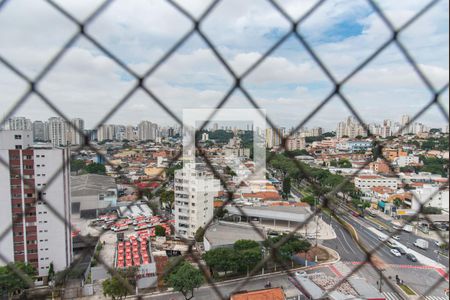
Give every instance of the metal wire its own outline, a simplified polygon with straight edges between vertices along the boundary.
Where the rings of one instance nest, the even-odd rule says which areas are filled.
[[[234,80],[234,83],[222,98],[216,108],[221,109],[236,91],[240,91],[251,106],[261,111],[259,105],[245,86],[244,81],[273,53],[292,37],[299,41],[311,58],[319,67],[334,86],[333,91],[324,98],[315,109],[304,118],[287,137],[280,136],[275,123],[268,117],[267,122],[282,141],[282,148],[286,149],[286,143],[289,138],[301,129],[335,97],[339,98],[343,104],[370,135],[370,130],[363,118],[353,106],[351,100],[344,93],[342,88],[391,45],[395,45],[429,91],[432,99],[401,130],[408,127],[425,113],[434,107],[438,108],[448,122],[448,113],[439,100],[448,89],[448,82],[442,89],[437,89],[399,38],[402,33],[437,4],[446,0],[432,0],[399,28],[395,28],[392,22],[374,0],[365,0],[389,29],[392,35],[339,82],[301,32],[302,24],[313,15],[327,0],[318,1],[298,19],[292,18],[276,0],[261,0],[267,2],[291,25],[291,29],[276,40],[261,57],[243,72],[241,76],[237,75],[210,38],[201,30],[201,25],[223,0],[215,0],[211,2],[198,19],[174,0],[166,0],[172,7],[191,22],[192,28],[186,33],[157,61],[141,76],[131,69],[128,65],[88,32],[89,25],[99,17],[115,0],[104,0],[82,23],[71,13],[52,0],[44,0],[54,9],[79,28],[44,67],[35,78],[30,78],[6,58],[0,55],[0,63],[28,84],[28,88],[1,120],[2,125],[11,117],[34,95],[41,99],[54,113],[65,120],[73,130],[83,135],[82,131],[74,126],[66,115],[59,109],[57,101],[53,101],[39,89],[39,84],[54,68],[72,46],[82,37],[87,39],[103,54],[109,58],[137,82],[98,122],[94,129],[100,128],[104,124],[130,100],[137,91],[142,91],[179,125],[183,126],[182,122],[169,106],[146,85],[145,81],[164,65],[193,35],[197,34],[212,52],[217,60]],[[303,222],[277,243],[270,243],[270,255],[264,257],[250,273],[234,290],[239,291],[268,262],[277,262],[288,275],[292,277],[292,271],[286,263],[278,259],[277,251],[293,236],[325,208],[329,208],[333,211],[339,205],[346,202],[338,196],[342,188],[359,174],[369,162],[332,190],[322,196],[324,200],[321,206]],[[206,280],[210,284],[218,299],[226,299],[194,251],[194,242],[183,239],[184,243],[189,246],[189,251],[174,264],[166,273],[168,273],[188,256],[198,265]],[[195,147],[216,179],[219,179],[227,194],[227,199],[223,204],[222,209],[233,201],[234,190],[230,188],[211,163],[205,151],[196,142]],[[371,259],[383,245],[383,242],[370,251],[360,241],[356,241],[366,256],[366,264],[359,265],[335,285],[331,290],[335,290],[353,274],[367,264],[376,270],[380,269]],[[303,178],[316,193],[320,193],[321,187],[302,165],[295,158],[287,156],[301,172]],[[134,294],[134,288],[118,272],[98,257],[99,262],[107,268],[110,273],[121,281],[127,288],[130,294]],[[85,135],[86,144],[85,148],[93,151],[104,158],[107,164],[116,168],[91,142]],[[52,175],[47,185],[40,191],[45,192],[69,163],[69,158],[56,173]],[[55,209],[43,199],[53,214],[73,230],[73,226]],[[380,157],[393,170],[392,163],[381,154],[385,142],[376,140],[374,146],[380,150]],[[19,269],[11,267],[31,288],[33,280]],[[205,129],[218,111],[214,111],[199,129]],[[265,235],[255,224],[250,223],[254,231],[264,239]],[[10,0],[2,0],[0,4],[0,15],[3,11]],[[175,165],[181,156],[181,151],[170,162],[170,166]],[[8,229],[0,234],[0,242],[12,227],[13,222]],[[9,163],[0,158],[0,164],[9,169]],[[442,278],[427,292],[425,296],[441,283]],[[211,225],[217,213],[208,221],[206,229]],[[269,164],[275,156],[272,152],[267,159]],[[0,260],[8,263],[1,252]],[[88,242],[88,237],[81,236],[82,241]],[[416,215],[410,217],[408,222],[420,214],[420,210]],[[17,214],[14,218],[21,218],[24,214]],[[246,216],[245,212],[238,207],[241,214]],[[429,221],[429,216],[420,215]],[[422,206],[432,199],[433,194]],[[390,286],[390,281],[384,278]],[[339,216],[333,215],[339,220]],[[394,232],[390,237],[398,233]],[[441,240],[443,237],[439,231]],[[142,299],[141,295],[136,298]]]

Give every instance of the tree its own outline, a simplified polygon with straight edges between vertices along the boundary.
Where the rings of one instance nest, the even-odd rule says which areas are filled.
[[[54,265],[52,261],[49,266],[48,275],[48,282],[51,282],[55,276]]]
[[[258,242],[251,240],[239,240],[234,243],[233,248],[234,250],[239,251],[247,250],[256,248],[260,248],[260,246]]]
[[[396,198],[393,200],[393,204],[398,208],[401,207],[403,203],[401,199],[400,198]]]
[[[286,199],[288,198],[291,192],[291,179],[290,177],[286,177],[283,181],[283,194]]]
[[[217,272],[225,272],[225,276],[229,272],[235,271],[238,267],[238,263],[235,250],[234,249],[228,248],[218,248],[209,251],[203,255],[203,258],[212,271],[212,273]]]
[[[82,160],[80,160],[74,159],[70,161],[70,168],[72,172],[76,172],[77,176],[79,172],[79,171],[83,169],[85,166],[85,162]]]
[[[22,262],[14,262],[16,263],[11,263],[3,267],[0,267],[0,289],[1,293],[6,292],[11,299],[14,294],[19,293],[24,290],[31,287],[27,281],[26,281],[14,271],[16,269],[22,272],[29,277],[32,285],[33,278],[37,273],[33,266],[29,264]]]
[[[214,209],[214,215],[219,219],[223,219],[228,212],[228,210],[224,208],[222,207],[224,206],[217,208]]]
[[[163,227],[159,225],[158,225],[156,226],[155,227],[155,235],[158,237],[165,237],[166,235],[166,229]]]
[[[205,231],[203,227],[199,227],[196,232],[195,235],[195,241],[198,242],[203,242],[204,240]]]
[[[83,169],[88,173],[91,174],[105,175],[106,173],[106,168],[104,165],[96,163],[93,163],[88,165]]]
[[[282,259],[287,260],[291,260],[292,256],[300,252],[307,252],[311,248],[311,244],[307,240],[301,239],[291,236],[286,242],[277,249],[276,254]],[[269,249],[273,245],[277,243],[286,237],[282,235],[274,238],[270,238],[264,242],[264,246]]]
[[[138,269],[138,267],[128,268],[124,270],[119,270],[110,278],[106,280],[102,283],[104,297],[110,297],[114,300],[118,299],[119,300],[124,298],[128,295],[129,291],[129,287],[133,288],[136,283],[136,277]],[[128,288],[126,283],[129,284]]]
[[[175,291],[182,293],[186,300],[193,299],[194,297],[194,290],[202,285],[204,281],[203,275],[202,275],[201,271],[195,268],[190,264],[185,262],[173,271],[169,276],[168,281],[169,285],[173,287]]]
[[[237,261],[238,261],[239,270],[243,272],[247,272],[247,276],[251,269],[255,267],[262,258],[261,247],[259,243],[255,241],[249,240],[239,240],[234,243],[233,248],[236,252]]]
[[[338,163],[339,167],[344,168],[352,168],[352,166],[351,162],[347,159],[340,159]]]
[[[308,203],[310,206],[314,206],[315,204],[315,197],[311,195],[307,196],[302,199],[302,202]]]

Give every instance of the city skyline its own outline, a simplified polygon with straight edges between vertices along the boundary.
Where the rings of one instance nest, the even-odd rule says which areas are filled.
[[[421,121],[420,119],[413,121],[410,115],[404,114],[399,116],[399,118],[394,120],[385,118],[380,122],[369,122],[366,124],[370,128],[374,128],[374,125],[383,127],[388,123],[389,127],[400,126],[405,126],[408,122],[412,121],[410,125],[420,124],[429,129],[440,129],[445,131],[448,126],[447,123],[435,127]],[[85,123],[84,119],[78,117],[70,120],[73,122],[78,122],[78,127],[82,130],[95,130],[107,126],[131,127],[137,129],[144,123],[155,124],[160,129],[179,128],[179,124],[175,123],[171,125],[165,125],[154,122],[150,120],[144,120],[136,121],[132,124],[126,123],[106,123],[97,128],[89,128],[84,125]],[[23,116],[16,116],[6,120],[5,123],[0,127],[9,130],[14,129],[9,127],[18,125],[10,125],[10,122],[19,124],[19,130],[33,130],[33,124],[36,122],[48,123],[51,119],[64,120],[58,117],[52,116],[47,119],[36,119],[36,120]],[[251,130],[252,126],[252,122],[218,121],[211,120],[208,124],[205,129],[208,130],[228,129]],[[356,125],[360,126],[360,124],[354,116],[349,115],[347,116],[343,116],[333,125],[329,128],[327,128],[318,124],[314,126],[303,126],[299,131],[312,129],[313,128],[322,128],[326,132],[337,132],[340,123],[344,123],[351,119]],[[280,126],[277,128],[284,128],[288,131],[295,128],[296,125],[292,124],[292,126]],[[203,125],[203,121],[198,121],[197,124],[199,126]],[[269,128],[270,126],[265,127]]]

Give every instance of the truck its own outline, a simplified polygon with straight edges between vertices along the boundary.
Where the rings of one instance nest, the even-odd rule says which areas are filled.
[[[423,239],[417,239],[415,243],[414,242],[414,246],[415,246],[424,250],[427,250],[429,247],[429,242]]]

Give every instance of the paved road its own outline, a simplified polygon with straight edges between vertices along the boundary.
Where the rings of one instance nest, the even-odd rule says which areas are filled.
[[[394,278],[397,274],[407,284],[417,292],[421,294],[427,293],[427,296],[444,297],[444,289],[448,286],[448,282],[444,281],[437,287],[432,290],[428,289],[444,277],[436,269],[425,266],[417,262],[413,262],[409,260],[404,256],[396,257],[390,253],[390,248],[382,243],[374,233],[368,229],[372,224],[361,218],[356,218],[350,215],[345,215],[341,217],[354,226],[360,238],[362,243],[371,250],[380,247],[375,253],[388,265],[385,272],[385,275],[392,278],[391,283],[395,282]],[[359,273],[373,284],[376,283],[379,274],[370,266],[365,266],[360,269]],[[343,253],[343,262],[350,256],[338,250],[340,254]],[[392,292],[390,288],[385,285],[384,290],[388,292]],[[355,253],[353,257],[358,258],[361,254]],[[405,240],[409,233],[404,233]],[[401,236],[400,241],[403,241]],[[420,251],[421,253],[427,251]],[[414,247],[416,251],[418,250]]]
[[[246,286],[239,290],[256,290],[263,289],[268,280],[272,283],[272,287],[295,288],[289,280],[289,277],[285,274],[279,274],[261,278],[252,278]],[[195,291],[195,300],[203,300],[220,299],[211,286],[205,286]],[[218,284],[218,289],[224,298],[228,299],[235,290],[240,282],[229,282],[231,283]],[[184,300],[184,298],[181,294],[177,293],[164,293],[166,294],[151,295],[147,295],[143,297],[144,299],[161,300]]]
[[[444,265],[448,268],[449,266],[449,259],[446,257],[439,254],[440,248],[436,245],[434,239],[424,238],[415,234],[414,232],[410,233],[402,231],[397,234],[400,238],[400,242],[420,253]],[[391,223],[387,221],[380,218],[372,218],[376,220],[375,222],[370,218],[364,218],[364,222],[371,225],[375,227],[379,225],[376,222],[382,222],[388,228],[392,229]],[[429,243],[429,250],[423,250],[419,248],[414,247],[413,243],[418,239],[426,239]]]

